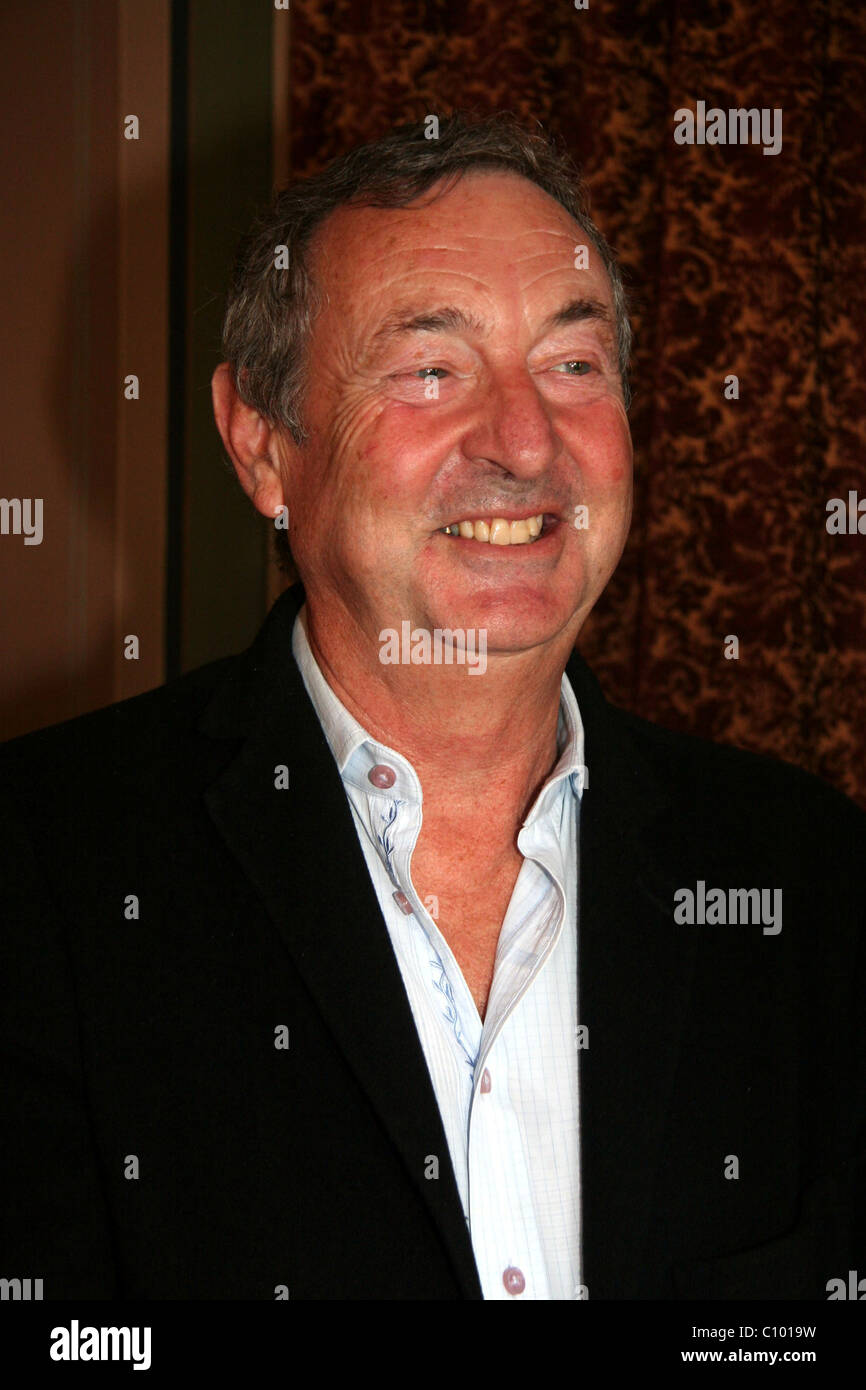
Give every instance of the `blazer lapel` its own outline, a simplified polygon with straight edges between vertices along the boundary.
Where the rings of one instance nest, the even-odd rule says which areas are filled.
[[[694,964],[695,934],[673,923],[673,894],[684,860],[676,858],[664,785],[638,753],[626,716],[607,704],[585,663],[575,654],[567,667],[585,725],[585,754],[588,778],[580,813],[578,964],[580,1023],[588,1027],[588,1047],[579,1052],[583,1213],[583,1279],[590,1299],[646,1298],[650,1265],[644,1253],[665,1117],[673,1085],[683,1019]]]
[[[292,625],[305,595],[298,585],[278,598],[255,642],[214,695],[200,726],[210,737],[242,739],[238,752],[204,796],[211,816],[230,849],[256,887],[307,986],[406,1165],[407,1171],[431,1214],[449,1254],[464,1297],[480,1299],[481,1289],[438,1107],[406,994],[337,769],[291,651]],[[428,1154],[438,1155],[440,1178],[434,1182],[423,1177]],[[275,768],[288,767],[289,790],[275,789]]]

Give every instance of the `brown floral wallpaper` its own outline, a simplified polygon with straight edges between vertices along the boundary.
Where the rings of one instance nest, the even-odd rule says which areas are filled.
[[[793,0],[618,3],[595,0],[579,11],[572,1],[398,3],[394,0],[292,0],[288,110],[291,167],[300,175],[399,122],[461,106],[526,114],[563,137],[589,181],[596,218],[622,259],[633,299],[636,342],[632,419],[637,469],[636,515],[621,567],[580,639],[610,698],[659,723],[792,760],[866,802],[866,534],[828,534],[826,502],[854,491],[866,499],[864,188],[866,165],[866,7],[837,1],[804,5]],[[771,131],[757,144],[677,143],[674,112],[704,107],[782,111],[782,148],[764,155]],[[725,659],[725,638],[739,638],[739,660]],[[726,399],[726,377],[737,376],[739,399]]]

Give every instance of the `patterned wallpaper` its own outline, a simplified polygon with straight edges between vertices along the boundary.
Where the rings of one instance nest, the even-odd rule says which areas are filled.
[[[636,456],[636,513],[621,565],[579,643],[612,700],[665,725],[791,760],[866,802],[866,535],[829,532],[827,503],[840,497],[848,514],[866,494],[863,326],[866,322],[863,172],[866,161],[866,7],[835,3],[661,3],[534,3],[416,3],[292,0],[289,111],[291,168],[301,175],[402,121],[465,106],[483,112],[506,109],[536,120],[564,139],[588,179],[596,218],[624,264],[634,307],[636,338],[632,424]],[[718,143],[729,109],[754,107],[765,123],[744,143]]]

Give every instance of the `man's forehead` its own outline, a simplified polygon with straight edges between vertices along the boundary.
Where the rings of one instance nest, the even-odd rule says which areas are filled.
[[[469,173],[450,187],[435,186],[408,208],[338,207],[321,229],[312,249],[311,270],[330,298],[347,311],[358,310],[365,320],[381,295],[395,303],[418,298],[410,289],[420,290],[419,312],[452,299],[454,294],[442,294],[450,271],[454,271],[453,289],[459,290],[461,278],[476,264],[497,278],[510,271],[525,284],[559,282],[551,291],[560,306],[567,280],[575,296],[610,306],[612,297],[608,276],[593,246],[586,269],[576,269],[575,249],[588,238],[566,209],[531,181],[510,173],[485,171]],[[429,283],[429,304],[424,306],[425,291],[418,282]]]
[[[397,242],[412,242],[422,247],[430,240],[430,229],[447,229],[455,239],[488,237],[508,242],[531,234],[533,230],[569,240],[580,228],[561,204],[532,181],[513,172],[485,169],[471,169],[458,178],[440,180],[406,206],[382,207],[361,203],[341,205],[330,215],[319,234],[322,243],[360,232],[387,247]],[[502,209],[505,204],[517,222],[502,223]]]

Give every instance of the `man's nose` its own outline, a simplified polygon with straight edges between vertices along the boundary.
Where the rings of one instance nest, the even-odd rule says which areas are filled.
[[[531,478],[542,474],[550,468],[561,451],[562,442],[556,430],[549,405],[545,402],[530,371],[525,367],[509,366],[490,373],[482,393],[476,400],[476,414],[464,437],[463,452],[474,462],[489,462],[517,477]]]

